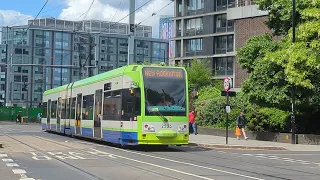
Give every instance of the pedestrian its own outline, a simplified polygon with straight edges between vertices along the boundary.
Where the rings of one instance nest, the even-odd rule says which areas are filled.
[[[189,134],[194,133],[195,135],[199,134],[197,132],[196,122],[195,121],[196,113],[194,109],[189,113]]]
[[[37,118],[38,122],[41,122],[41,116],[39,112],[37,115]]]
[[[248,138],[246,135],[245,130],[246,120],[244,116],[244,112],[242,111],[241,111],[239,116],[237,118],[236,122],[236,126],[241,130],[243,135],[246,141]],[[238,135],[237,137],[238,141],[240,139]]]
[[[17,115],[17,124],[19,122],[21,125],[21,116],[19,112]]]

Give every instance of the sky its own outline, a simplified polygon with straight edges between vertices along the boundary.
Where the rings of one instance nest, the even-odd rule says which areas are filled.
[[[96,20],[113,21],[117,22],[124,17],[129,14],[129,0],[49,0],[47,4],[38,18],[51,17],[67,20],[89,20],[93,19]],[[27,24],[27,20],[32,19],[36,16],[46,1],[47,0],[2,0],[0,8],[0,26],[10,26]],[[153,38],[159,38],[159,15],[173,15],[174,4],[172,2],[170,5],[163,9],[167,4],[171,2],[171,0],[152,0],[151,2],[144,6],[136,12],[135,23],[140,23],[144,25],[148,25],[153,27]],[[136,9],[149,1],[150,0],[136,0]],[[120,22],[129,23],[129,18],[126,18]],[[154,12],[158,13],[154,16],[150,17]],[[93,1],[94,2],[90,10],[88,10]],[[84,15],[87,10],[88,14]],[[161,11],[157,12],[157,11],[162,9]]]

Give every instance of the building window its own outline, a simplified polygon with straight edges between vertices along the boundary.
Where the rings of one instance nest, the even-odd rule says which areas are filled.
[[[227,31],[230,32],[234,32],[234,20],[228,20],[227,23]]]
[[[226,54],[227,50],[227,36],[217,36],[219,37],[215,37],[215,53],[218,54]]]
[[[231,77],[233,74],[233,69],[234,57],[224,57],[222,58],[215,58],[214,61],[214,65],[213,69],[215,70],[215,75],[220,76],[230,75]]]
[[[226,32],[227,30],[227,15],[225,14],[221,14],[223,15],[217,15],[216,18],[216,32]]]
[[[192,39],[190,40],[186,40],[186,56],[188,56],[201,55],[202,53],[203,48],[202,43],[203,45],[203,40],[201,39]]]
[[[217,5],[216,8],[217,6],[217,11],[222,11],[227,10],[227,0],[218,0],[216,1]]]
[[[187,15],[191,15],[203,13],[204,5],[204,0],[187,0]]]
[[[227,52],[233,52],[234,50],[234,35],[231,35],[227,36]]]
[[[186,35],[198,35],[202,33],[203,29],[203,19],[201,18],[197,18],[195,19],[190,19],[186,20]]]
[[[128,39],[119,39],[119,46],[128,46]]]

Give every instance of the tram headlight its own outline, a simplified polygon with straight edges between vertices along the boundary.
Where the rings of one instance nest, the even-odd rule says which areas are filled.
[[[188,130],[186,123],[185,125],[182,125],[178,127],[178,131],[180,132],[184,132]]]
[[[151,132],[155,132],[155,127],[152,125],[144,124],[144,128],[143,126],[144,131]]]

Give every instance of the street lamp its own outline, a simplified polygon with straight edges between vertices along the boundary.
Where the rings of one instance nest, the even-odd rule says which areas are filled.
[[[293,87],[291,92],[292,100],[291,106],[292,110],[291,115],[292,134],[291,141],[292,144],[296,144],[295,139],[295,108],[294,110],[295,102],[295,96],[294,87]],[[293,7],[292,12],[292,42],[294,45],[295,41],[295,22],[296,6],[296,1],[294,0],[292,0],[292,9]]]

